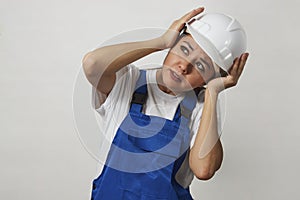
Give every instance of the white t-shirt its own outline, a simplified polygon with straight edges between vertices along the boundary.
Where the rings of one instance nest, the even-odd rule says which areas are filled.
[[[110,143],[111,143],[121,123],[128,113],[130,108],[130,104],[140,72],[138,68],[132,64],[131,64],[119,70],[116,74],[116,82],[108,96],[97,91],[94,100],[95,109],[99,114],[99,125],[101,128],[102,133]],[[176,96],[165,93],[159,89],[156,80],[156,75],[157,69],[152,69],[150,70],[146,70],[146,75],[148,94],[147,100],[143,112],[147,115],[157,116],[172,120],[176,112],[177,107],[184,97],[183,95]],[[192,148],[198,129],[202,113],[204,94],[204,90],[198,94],[198,100],[191,116],[189,127],[191,132],[190,135],[191,140],[190,145]],[[188,159],[185,159],[184,163],[176,176],[177,182],[186,188],[191,183],[193,176],[188,164]],[[101,154],[107,156],[109,149],[109,145],[103,145],[101,148]],[[220,118],[218,114],[218,129],[220,134]]]

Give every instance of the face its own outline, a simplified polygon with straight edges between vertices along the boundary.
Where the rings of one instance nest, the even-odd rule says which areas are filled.
[[[174,93],[179,93],[191,90],[197,87],[200,87],[204,85],[212,78],[213,78],[215,73],[212,61],[209,57],[200,47],[189,34],[181,38],[177,43],[169,52],[164,61],[163,67],[161,71],[161,80],[165,87],[166,87]]]

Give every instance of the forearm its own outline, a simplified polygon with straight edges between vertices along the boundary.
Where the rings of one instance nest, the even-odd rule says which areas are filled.
[[[190,166],[196,176],[200,179],[206,180],[212,177],[216,171],[220,168],[222,162],[223,156],[223,151],[221,143],[219,139],[218,130],[217,112],[216,107],[218,95],[216,92],[206,89],[204,106],[203,109],[200,125],[194,144],[190,152]]]
[[[161,38],[155,38],[155,39],[143,41],[136,42],[124,43],[114,45],[106,46],[99,48],[85,55],[83,59],[83,66],[86,73],[98,77],[104,75],[108,75],[115,74],[118,70],[127,65],[149,54],[163,49],[163,44]]]

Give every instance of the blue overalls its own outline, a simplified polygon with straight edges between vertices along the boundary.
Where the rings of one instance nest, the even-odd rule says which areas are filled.
[[[189,151],[190,138],[189,123],[189,119],[192,111],[196,104],[196,96],[194,92],[188,93],[177,108],[173,121],[155,116],[149,116],[142,113],[143,104],[146,102],[147,92],[146,71],[141,70],[139,79],[138,79],[131,103],[129,112],[119,127],[111,145],[105,165],[99,177],[93,181],[92,200],[193,200],[188,188],[184,188],[177,183],[175,176],[186,156]],[[158,129],[154,131],[149,130],[149,126]]]

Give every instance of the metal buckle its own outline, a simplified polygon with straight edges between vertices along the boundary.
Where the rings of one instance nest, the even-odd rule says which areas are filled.
[[[132,98],[131,103],[141,104],[142,105],[146,102],[147,96],[146,94],[138,93],[134,93]]]

